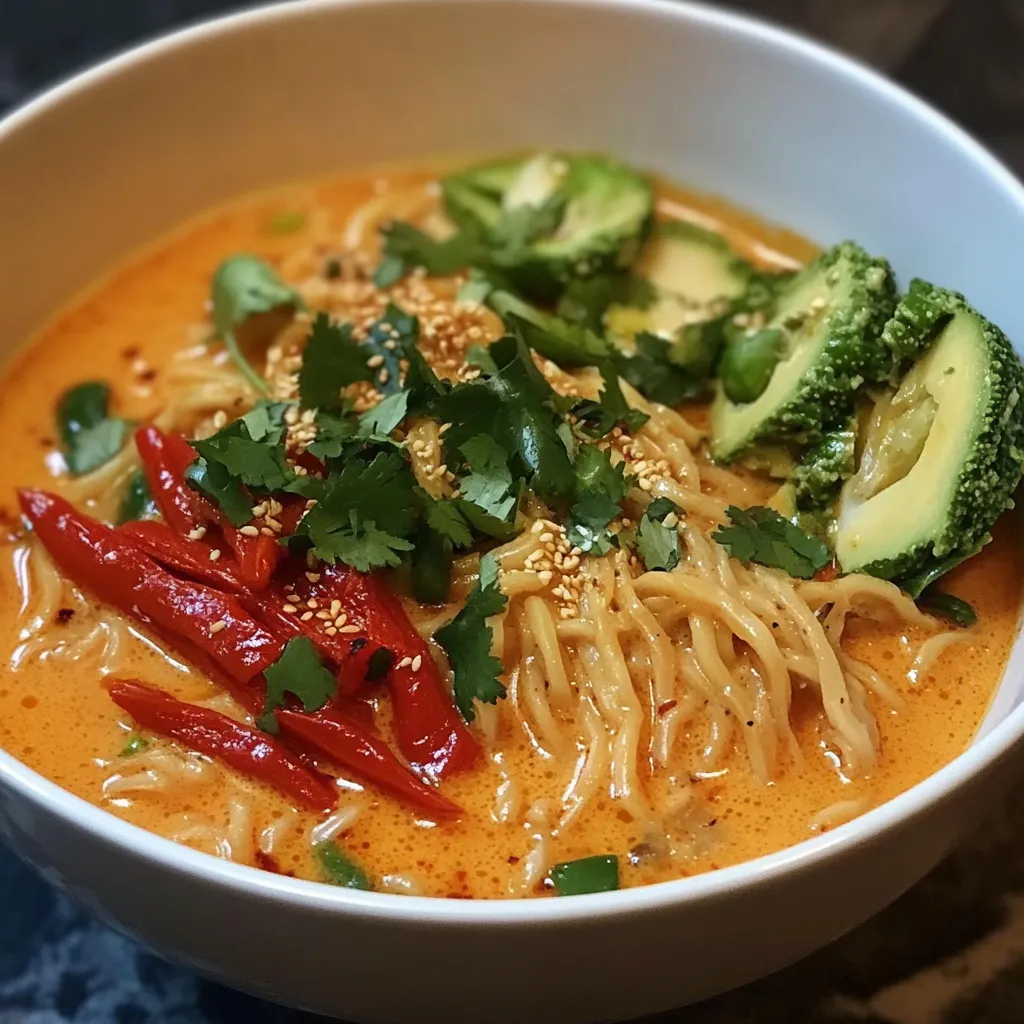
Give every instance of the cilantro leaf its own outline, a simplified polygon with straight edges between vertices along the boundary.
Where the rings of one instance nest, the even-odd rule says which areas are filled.
[[[394,221],[382,229],[382,258],[374,277],[374,282],[378,288],[388,288],[395,284],[414,267],[423,267],[430,276],[447,276],[476,262],[480,249],[478,243],[468,235],[459,233],[443,240],[437,240],[411,225],[400,221]]]
[[[605,495],[616,504],[620,503],[628,493],[629,485],[625,478],[623,461],[613,466],[609,451],[604,451],[593,445],[585,445],[581,448],[574,466],[576,481],[576,493],[580,496],[593,493]]]
[[[672,345],[661,337],[642,331],[636,338],[636,354],[622,357],[618,361],[620,374],[647,399],[674,407],[686,401],[702,398],[708,392],[709,380],[707,375],[696,375],[671,362]]]
[[[607,436],[618,424],[631,432],[639,430],[649,417],[641,411],[630,407],[621,389],[618,372],[611,360],[599,364],[603,380],[602,388],[596,401],[584,399],[574,405],[573,412],[587,433],[596,438]]]
[[[354,338],[351,323],[337,324],[321,311],[314,320],[303,356],[298,381],[301,408],[316,408],[334,411],[343,407],[342,388],[357,382],[372,380],[373,373],[366,361],[368,357],[365,350]]]
[[[370,437],[386,437],[393,432],[406,417],[410,395],[408,391],[401,391],[389,395],[375,406],[363,414],[359,419],[358,432],[362,435]]]
[[[237,478],[233,477],[224,466],[217,462],[209,462],[202,457],[185,469],[184,478],[188,484],[208,497],[217,505],[235,527],[241,527],[252,519],[251,502]]]
[[[245,425],[249,436],[254,441],[277,446],[283,441],[286,431],[284,416],[292,402],[272,402],[261,398],[255,406],[240,418]]]
[[[607,527],[621,512],[620,506],[605,495],[593,493],[584,496],[572,507],[570,520],[566,528],[568,542],[589,554],[600,555],[607,553],[613,545]]]
[[[372,380],[376,389],[386,395],[398,392],[402,389],[401,370],[401,357],[410,345],[415,346],[419,335],[419,322],[417,318],[408,314],[394,303],[389,303],[380,319],[376,321],[370,329],[363,343],[364,348],[369,349],[368,358],[380,357],[381,365],[373,369]]]
[[[337,682],[334,676],[323,664],[311,640],[303,634],[291,638],[287,643],[280,657],[265,670],[266,692],[264,711],[257,723],[265,732],[276,733],[279,727],[273,711],[286,705],[286,695],[291,695],[300,702],[306,712],[319,711],[336,694]]]
[[[493,632],[487,622],[488,618],[504,610],[508,599],[500,591],[498,565],[492,555],[486,555],[481,559],[479,580],[470,594],[464,607],[452,621],[437,631],[434,637],[446,652],[454,674],[454,694],[456,703],[465,720],[470,723],[475,718],[474,699],[493,704],[506,696],[506,689],[498,677],[502,670],[501,661],[491,655]]]
[[[416,485],[412,471],[402,455],[395,451],[379,452],[370,463],[360,456],[347,459],[339,472],[329,475],[317,504],[301,519],[291,543],[310,543],[315,557],[327,562],[343,561],[360,571],[400,564],[400,553],[413,549],[409,541],[418,516],[414,495]]]
[[[671,514],[679,515],[678,507],[667,498],[657,498],[648,505],[637,529],[636,538],[637,551],[647,570],[652,571],[659,570],[670,571],[676,567],[680,560],[680,549],[679,536],[675,526],[666,526],[664,520]]]
[[[610,306],[620,304],[639,309],[647,309],[654,301],[657,295],[654,286],[647,280],[628,271],[608,274],[574,278],[568,283],[559,300],[556,312],[559,317],[570,322],[582,324],[597,332],[602,332],[604,315]]]
[[[732,525],[728,527],[719,527],[712,537],[729,551],[730,555],[744,564],[756,562],[766,566],[781,569],[793,578],[809,579],[832,559],[827,547],[820,539],[810,536],[790,521],[771,509],[759,506],[743,509],[731,506],[726,510]]]
[[[355,419],[346,415],[319,410],[315,420],[317,431],[315,439],[306,449],[315,457],[321,460],[327,460],[339,457],[345,446],[358,433],[358,425]]]
[[[109,417],[110,388],[105,382],[93,381],[80,384],[64,392],[59,401],[57,412],[58,426],[62,441],[62,449],[68,470],[75,475],[87,473],[103,465],[119,452],[125,443],[130,425],[126,420]]]
[[[251,439],[244,420],[236,420],[208,438],[192,442],[192,446],[207,462],[220,464],[229,475],[245,486],[270,490],[277,490],[286,486],[295,475],[286,462],[284,445],[260,443]]]
[[[131,521],[153,518],[157,513],[157,507],[152,497],[144,470],[139,469],[130,477],[123,496],[117,520],[118,525]]]
[[[506,520],[517,502],[517,495],[512,493],[513,481],[505,453],[495,440],[487,435],[478,435],[464,442],[461,449],[471,472],[460,480],[460,487],[464,501],[473,503],[489,515],[501,520]]]
[[[430,529],[446,538],[456,547],[469,547],[472,543],[472,532],[460,511],[459,504],[450,499],[434,499],[420,488],[417,493],[424,510],[424,520]]]
[[[211,288],[212,318],[216,337],[224,342],[233,360],[250,383],[261,394],[267,394],[267,384],[246,358],[238,341],[237,332],[250,317],[282,309],[295,309],[303,307],[303,303],[299,294],[283,283],[270,266],[258,257],[247,254],[238,254],[223,261],[214,272]]]
[[[613,353],[613,346],[584,325],[572,323],[541,311],[508,292],[498,291],[489,296],[488,302],[512,331],[530,348],[561,366],[572,367],[596,365],[609,359]]]

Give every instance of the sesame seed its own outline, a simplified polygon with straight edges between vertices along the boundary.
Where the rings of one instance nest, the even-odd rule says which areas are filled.
[[[336,617],[334,621],[334,625],[339,628],[345,624],[347,620],[347,614],[343,612]]]
[[[252,507],[251,510],[252,515],[257,518],[261,517],[266,514],[267,508],[266,501]]]
[[[209,554],[209,561],[215,561],[219,559],[221,555],[220,549],[212,549]]]
[[[338,627],[338,632],[348,634],[360,632],[360,627],[354,624],[350,624],[342,627]]]
[[[313,617],[314,613],[311,611],[306,611],[300,616],[300,620],[304,622],[310,621]]]
[[[638,482],[640,489],[646,492],[651,490],[653,486],[652,481],[646,477],[641,477]]]
[[[334,636],[338,634],[338,629],[333,626],[328,626],[325,630],[326,634],[330,636]]]
[[[399,661],[397,668],[405,668],[411,666],[412,662],[412,657],[405,656]]]
[[[330,620],[330,615],[327,611],[321,610],[317,611],[315,617],[319,620],[326,621]]]
[[[268,526],[275,532],[281,532],[283,528],[280,522],[268,515],[265,520]]]
[[[211,625],[209,631],[211,635],[218,633],[227,627],[227,623],[224,619],[216,621]]]
[[[274,531],[270,528],[265,526],[260,528],[260,534],[266,536],[271,537],[275,536]]]
[[[319,582],[321,578],[321,574],[312,572],[307,572],[305,575],[308,580],[313,583]]]
[[[195,541],[201,540],[205,535],[206,531],[206,527],[199,527],[190,531],[188,534],[188,539]]]
[[[552,543],[554,539],[554,535],[550,532],[543,532],[538,539],[540,542],[546,545]]]
[[[289,593],[291,594],[286,595],[286,600],[290,602],[296,603],[300,603],[302,599],[299,595],[294,593]]]
[[[382,366],[385,358],[379,354],[375,354],[366,361],[366,365],[371,368],[376,368]]]
[[[551,582],[553,578],[553,571],[545,569],[537,574],[540,581],[545,586]]]
[[[420,670],[422,663],[422,656],[418,654],[412,659],[411,663],[411,667],[414,672],[418,672]]]
[[[313,598],[309,598],[306,603],[307,608],[314,609],[318,608],[318,602]]]
[[[259,536],[259,531],[257,527],[250,525],[246,525],[240,528],[239,532],[243,535],[252,537]]]

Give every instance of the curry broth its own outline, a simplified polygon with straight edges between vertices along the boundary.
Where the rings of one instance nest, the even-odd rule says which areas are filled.
[[[1023,564],[1011,523],[1004,518],[988,548],[950,577],[951,589],[975,606],[979,621],[967,640],[948,647],[925,677],[912,684],[906,676],[923,635],[862,621],[851,629],[848,650],[883,675],[907,701],[903,713],[891,713],[872,700],[881,735],[881,762],[871,779],[844,781],[836,766],[836,754],[820,738],[822,713],[809,701],[794,695],[793,719],[805,762],[783,765],[774,784],[763,786],[748,772],[742,750],[732,753],[720,770],[693,782],[697,796],[679,857],[669,863],[622,861],[622,885],[649,883],[732,864],[791,845],[810,836],[809,824],[820,809],[841,800],[862,800],[869,807],[889,799],[934,772],[965,749],[985,715],[1016,634]],[[0,476],[0,510],[12,536],[17,530],[15,487],[51,485],[61,468],[53,410],[62,391],[88,378],[111,381],[117,415],[144,422],[162,408],[162,378],[175,351],[202,342],[210,276],[225,254],[247,250],[275,262],[295,247],[338,236],[349,212],[379,191],[423,182],[425,173],[400,172],[377,177],[330,180],[251,197],[190,224],[122,268],[55,318],[5,374],[0,432],[8,441]],[[507,775],[520,779],[526,808],[540,792],[561,793],[572,765],[540,756],[521,734],[471,772],[445,783],[445,793],[466,809],[462,821],[434,825],[388,798],[352,787],[364,812],[338,839],[385,888],[402,889],[394,875],[413,876],[424,894],[459,897],[508,897],[533,842],[531,822],[494,820],[495,793]],[[194,786],[173,797],[141,794],[106,800],[102,788],[132,726],[110,699],[90,658],[72,664],[51,657],[29,661],[0,677],[0,743],[10,753],[66,789],[142,827],[166,834],[168,820],[224,820],[226,785],[256,796],[266,819],[289,814],[287,802],[271,789],[242,779]],[[662,186],[659,202],[662,215],[691,217],[722,231],[741,252],[757,262],[782,264],[805,260],[814,253],[810,244],[707,198]],[[625,853],[646,841],[636,821],[603,799],[584,813],[566,836],[555,836],[548,860],[557,862],[604,851]],[[196,699],[206,683],[177,669],[156,650],[137,640],[130,645],[118,675],[140,678],[186,699]],[[301,814],[266,867],[312,878],[320,877],[307,840],[314,816]],[[0,622],[6,658],[17,645],[20,598],[10,546],[0,565]],[[673,765],[683,777],[706,741],[703,726],[682,733]],[[306,222],[286,233],[280,225],[298,212]],[[668,786],[670,773],[665,773],[648,785]],[[380,706],[377,718],[386,729],[387,707]]]

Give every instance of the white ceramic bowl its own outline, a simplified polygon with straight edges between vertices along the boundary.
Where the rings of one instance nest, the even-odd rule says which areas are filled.
[[[733,200],[825,243],[850,235],[891,259],[902,276],[913,272],[963,290],[1012,336],[1024,340],[1018,273],[1024,264],[1024,192],[1005,169],[946,119],[864,68],[791,34],[707,7],[633,0],[323,0],[233,16],[139,48],[53,90],[0,125],[0,344],[9,351],[75,291],[132,250],[203,207],[260,186],[396,159],[541,145],[602,149]],[[1012,775],[1024,727],[1018,696],[1024,650],[1019,643],[983,733],[964,755],[910,792],[823,837],[740,866],[659,886],[560,900],[472,903],[344,891],[227,864],[146,833],[78,800],[0,752],[0,833],[49,877],[112,923],[199,971],[264,996],[325,1012],[374,1021],[577,1021],[628,1017],[684,1003],[753,979],[808,953],[868,917],[923,875],[994,800]]]

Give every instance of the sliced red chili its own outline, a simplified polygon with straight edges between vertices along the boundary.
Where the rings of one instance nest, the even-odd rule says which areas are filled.
[[[242,724],[216,711],[183,702],[166,693],[135,680],[114,680],[109,687],[111,698],[143,728],[180,742],[191,750],[216,758],[241,773],[271,786],[299,804],[318,813],[329,813],[337,804],[337,790],[326,777],[307,767],[279,741],[255,728]]]
[[[198,581],[207,583],[227,592],[239,594],[244,591],[245,585],[241,582],[235,562],[224,558],[210,559],[212,548],[207,544],[180,535],[165,523],[154,520],[140,520],[126,523],[117,528],[118,532],[128,537],[155,560],[167,568]]]

